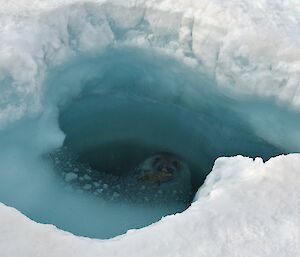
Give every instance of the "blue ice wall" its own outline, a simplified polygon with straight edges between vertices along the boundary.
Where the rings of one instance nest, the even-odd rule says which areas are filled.
[[[87,193],[76,192],[61,185],[60,179],[46,155],[65,144],[79,154],[84,160],[102,166],[100,155],[105,155],[105,144],[115,142],[127,142],[138,141],[141,148],[135,152],[132,145],[124,145],[132,149],[130,158],[141,158],[153,152],[160,151],[172,152],[180,156],[189,164],[195,189],[201,185],[205,177],[210,171],[215,159],[221,156],[230,156],[240,154],[253,157],[260,156],[266,159],[282,153],[299,151],[299,134],[300,124],[299,113],[278,105],[271,99],[260,99],[242,98],[220,90],[214,82],[197,70],[161,53],[143,49],[118,48],[87,56],[78,56],[72,60],[50,71],[46,80],[42,111],[15,122],[0,131],[0,201],[15,207],[34,220],[45,223],[50,223],[79,235],[103,238],[107,238],[124,233],[131,228],[138,228],[159,220],[162,216],[184,210],[186,205],[171,205],[154,207],[146,205],[132,206],[120,203],[109,203]],[[97,159],[92,155],[97,150]],[[125,155],[124,159],[129,159],[129,155]],[[118,154],[118,147],[114,148]]]

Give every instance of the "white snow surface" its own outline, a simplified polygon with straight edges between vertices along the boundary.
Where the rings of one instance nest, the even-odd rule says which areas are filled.
[[[244,0],[203,0],[199,1],[193,0],[101,0],[83,1],[77,0],[49,1],[33,0],[29,1],[0,0],[0,79],[14,80],[14,88],[1,88],[0,107],[0,125],[10,120],[14,120],[29,112],[39,110],[43,91],[42,82],[48,68],[58,64],[79,52],[96,49],[103,49],[107,46],[124,44],[158,48],[174,55],[208,73],[217,80],[220,86],[228,87],[239,93],[274,97],[280,101],[294,107],[300,107],[300,93],[299,89],[300,73],[300,5],[298,0],[260,0],[256,1]]]
[[[0,0],[0,73],[1,89],[0,102],[0,128],[19,118],[41,110],[44,90],[42,83],[48,68],[59,64],[78,53],[113,45],[124,44],[158,48],[181,59],[187,63],[207,72],[216,79],[220,86],[230,88],[240,94],[271,96],[296,110],[300,109],[300,4],[298,0],[226,0],[131,0],[91,1],[85,2],[78,0],[49,1],[33,0],[28,1]],[[283,257],[300,257],[300,154],[292,154],[274,158],[265,163],[259,158],[254,160],[244,157],[218,158],[205,183],[199,190],[192,206],[183,213],[166,217],[159,222],[143,229],[130,231],[125,235],[109,240],[100,240],[77,237],[57,229],[51,225],[38,224],[30,220],[16,210],[4,205],[0,206],[0,257],[95,256],[160,256],[185,257],[189,256],[230,257],[238,256]]]
[[[133,256],[175,256],[232,257],[239,256],[248,257],[258,256],[265,257],[284,256],[295,257],[300,255],[300,193],[299,189],[300,179],[300,156],[296,154],[291,154],[287,156],[279,156],[264,163],[260,158],[252,159],[240,156],[227,158],[223,157],[218,159],[204,186],[197,193],[196,200],[189,209],[183,213],[166,217],[159,222],[143,229],[130,231],[126,234],[109,240],[99,240],[77,237],[69,233],[60,231],[51,225],[44,225],[33,222],[14,209],[1,205],[0,210],[0,248],[2,257],[23,256],[37,257],[44,256],[62,257],[69,256]]]

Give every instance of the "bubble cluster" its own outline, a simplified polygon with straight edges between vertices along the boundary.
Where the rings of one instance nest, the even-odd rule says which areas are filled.
[[[60,179],[62,183],[68,190],[92,194],[101,198],[107,201],[120,201],[133,204],[140,203],[147,203],[156,205],[176,202],[187,203],[191,202],[193,193],[191,183],[190,172],[186,164],[182,160],[177,160],[178,170],[172,170],[172,177],[166,180],[161,178],[163,172],[168,172],[163,169],[155,171],[149,167],[154,158],[159,158],[160,155],[152,156],[148,158],[131,171],[124,171],[124,175],[117,176],[109,173],[109,171],[101,171],[93,169],[89,164],[78,161],[78,156],[70,151],[67,147],[61,147],[49,155]]]

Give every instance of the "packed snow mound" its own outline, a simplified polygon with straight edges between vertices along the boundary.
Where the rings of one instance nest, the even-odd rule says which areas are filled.
[[[0,0],[0,129],[4,129],[17,120],[43,113],[38,132],[50,131],[52,136],[46,139],[45,135],[35,134],[35,130],[28,129],[30,137],[23,142],[32,141],[28,150],[35,152],[50,150],[60,145],[64,137],[57,127],[57,110],[46,110],[49,89],[44,82],[49,70],[58,66],[77,56],[104,52],[109,47],[130,46],[157,50],[175,57],[216,80],[219,87],[234,93],[240,98],[244,95],[272,98],[300,112],[300,6],[298,0],[233,0],[229,1],[217,0],[128,0],[97,0],[31,1]],[[259,158],[254,160],[246,157],[219,158],[205,183],[199,190],[191,207],[183,213],[166,217],[159,222],[143,229],[129,232],[125,235],[105,241],[77,237],[48,225],[37,224],[15,210],[4,205],[0,205],[0,257],[45,256],[167,256],[201,256],[205,257],[260,256],[286,256],[293,257],[300,256],[300,173],[300,154],[291,154],[274,158],[265,163]]]
[[[156,48],[163,50],[208,73],[217,80],[220,86],[230,88],[239,93],[264,96],[271,96],[294,107],[300,107],[299,79],[300,39],[300,6],[298,1],[291,0],[283,2],[279,0],[258,1],[240,0],[229,1],[215,0],[189,1],[169,0],[158,1],[153,0],[127,1],[116,0],[108,1],[77,1],[73,0],[57,1],[17,1],[1,1],[0,20],[0,73],[1,89],[0,106],[1,110],[0,121],[1,127],[7,121],[17,119],[25,114],[38,111],[42,108],[41,103],[45,89],[42,82],[49,68],[65,61],[78,53],[95,50],[100,51],[111,45],[125,45]]]
[[[77,237],[57,229],[53,226],[34,223],[14,209],[3,206],[0,207],[0,217],[1,223],[0,230],[1,238],[0,242],[1,256],[5,257],[18,256],[46,256],[50,257],[81,256],[148,256],[223,257],[242,256],[246,257],[261,256],[267,257],[282,256],[296,257],[300,255],[300,221],[299,217],[300,209],[300,193],[299,189],[300,179],[300,154],[291,154],[274,158],[265,163],[260,158],[252,159],[240,156],[228,158],[219,158],[204,185],[200,189],[192,206],[184,213],[166,217],[159,222],[141,230],[129,231],[125,235],[109,240],[95,240]]]

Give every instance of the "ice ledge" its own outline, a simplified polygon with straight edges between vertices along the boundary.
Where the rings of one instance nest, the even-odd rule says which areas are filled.
[[[158,48],[176,56],[187,62],[194,63],[217,80],[218,84],[241,94],[272,97],[298,109],[300,108],[300,92],[299,88],[300,74],[299,62],[300,54],[300,6],[297,1],[268,0],[264,1],[235,0],[231,1],[215,0],[204,0],[200,1],[190,0],[139,0],[135,1],[113,0],[92,0],[87,2],[80,0],[45,1],[33,0],[28,1],[0,0],[0,83],[4,85],[0,102],[1,108],[0,123],[4,123],[12,117],[20,117],[27,112],[33,112],[38,109],[45,90],[42,83],[50,66],[64,62],[78,51],[86,51],[90,49],[101,49],[108,45],[129,44],[133,46]]]
[[[261,256],[265,257],[286,256],[293,257],[300,256],[300,190],[300,154],[290,154],[285,156],[279,156],[271,159],[265,163],[259,158],[255,159],[239,156],[227,158],[223,157],[216,160],[212,171],[197,194],[196,200],[188,210],[181,214],[169,216],[146,228],[134,231],[130,231],[125,235],[109,240],[96,240],[74,236],[69,233],[58,230],[54,226],[38,224],[30,220],[16,210],[0,204],[0,241],[1,257],[19,257],[36,256],[50,257],[115,256],[139,256],[183,256],[224,257],[241,256],[246,257]]]

